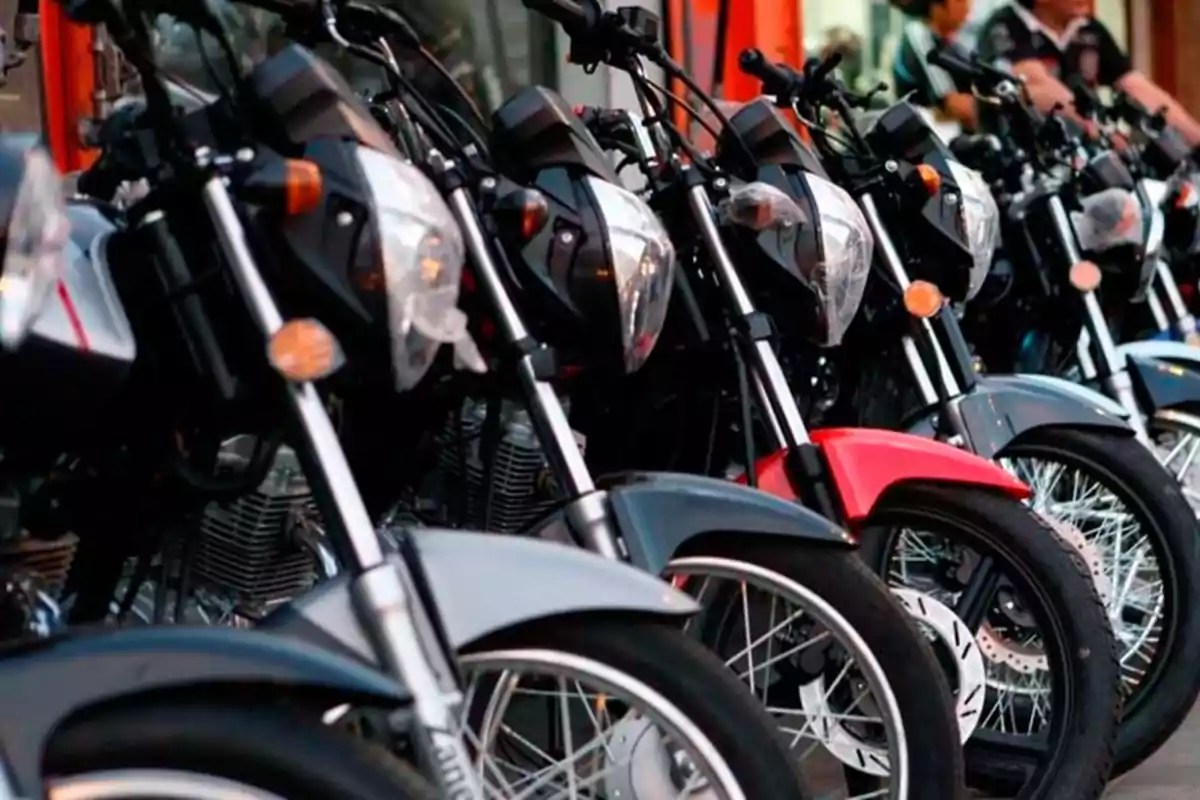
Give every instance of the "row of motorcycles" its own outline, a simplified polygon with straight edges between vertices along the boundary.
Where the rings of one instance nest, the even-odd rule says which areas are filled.
[[[791,67],[747,50],[738,66],[762,82],[764,96],[727,116],[661,46],[658,19],[640,6],[608,11],[592,0],[524,0],[567,32],[573,63],[627,72],[642,112],[571,106],[549,88],[527,87],[485,118],[397,7],[363,0],[256,0],[219,9],[204,0],[62,0],[72,21],[103,27],[140,86],[98,129],[99,160],[66,183],[43,150],[0,142],[4,259],[0,279],[0,625],[0,798],[106,798],[554,798],[764,800],[811,798],[1090,798],[1154,753],[1182,723],[1200,692],[1199,488],[1189,481],[1200,446],[1200,350],[1188,300],[1200,249],[1198,162],[1151,110],[1074,87],[1101,136],[1084,138],[1059,113],[1037,114],[1014,77],[948,47],[929,59],[971,82],[1003,132],[944,143],[906,101],[877,112],[836,78],[837,58]],[[159,63],[162,19],[192,34],[216,92],[191,86]],[[287,34],[269,58],[242,70],[230,16],[267,12]],[[379,72],[379,86],[358,92],[329,61],[350,58]],[[681,112],[712,128],[714,152],[701,152],[672,121]],[[706,116],[646,76],[653,64],[709,108]]]

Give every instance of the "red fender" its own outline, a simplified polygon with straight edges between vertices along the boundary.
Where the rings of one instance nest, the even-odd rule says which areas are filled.
[[[821,450],[838,493],[848,522],[855,523],[867,518],[883,493],[892,486],[907,482],[924,482],[968,485],[995,489],[1020,501],[1031,496],[1029,487],[989,460],[947,444],[914,435],[880,429],[860,428],[828,428],[811,432],[812,440]],[[785,451],[779,451],[757,460],[755,471],[758,488],[781,498],[797,499],[787,471]]]

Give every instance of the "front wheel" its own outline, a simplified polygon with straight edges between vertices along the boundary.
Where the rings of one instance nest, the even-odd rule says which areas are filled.
[[[589,613],[535,621],[490,636],[460,651],[459,661],[466,687],[466,727],[478,753],[482,779],[501,797],[618,798],[633,800],[685,797],[707,800],[804,800],[810,796],[770,718],[719,660],[683,635],[675,625],[623,614]]]
[[[1046,523],[1019,502],[987,490],[960,486],[903,486],[885,496],[862,531],[862,556],[893,585],[915,589],[948,604],[973,634],[985,658],[988,687],[980,724],[965,748],[969,784],[990,794],[1027,800],[1090,800],[1101,795],[1112,764],[1111,747],[1122,707],[1114,637],[1090,574],[1078,554],[1060,539]]]
[[[1022,437],[1000,453],[1000,462],[1033,489],[1032,507],[1052,521],[1058,531],[1089,559],[1118,642],[1126,698],[1115,750],[1115,774],[1125,773],[1154,753],[1187,718],[1200,692],[1200,567],[1196,518],[1181,485],[1150,450],[1128,435],[1044,427]],[[1158,448],[1169,449],[1161,459],[1173,467],[1195,458],[1196,448],[1170,439],[1157,417],[1151,426]]]
[[[227,800],[231,798],[268,798],[274,800],[434,800],[441,795],[393,755],[313,721],[270,708],[236,708],[220,704],[160,702],[150,706],[120,708],[81,717],[54,733],[43,761],[48,800],[179,798],[187,800]]]
[[[788,741],[809,785],[822,797],[952,800],[965,792],[962,752],[949,684],[931,647],[884,584],[852,552],[745,535],[707,538],[670,562],[664,574],[675,586],[692,594],[705,610],[689,624],[689,631],[728,665],[771,712]]]

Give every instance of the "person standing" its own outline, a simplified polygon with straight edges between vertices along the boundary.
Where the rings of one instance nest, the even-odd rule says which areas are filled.
[[[931,109],[960,124],[965,130],[974,131],[978,124],[977,108],[969,82],[952,75],[940,67],[929,63],[928,54],[934,47],[954,42],[969,17],[971,9],[971,0],[893,0],[893,4],[910,17],[904,26],[893,62],[893,84],[897,97],[906,97],[914,104]]]
[[[1076,124],[1085,124],[1074,109],[1073,94],[1068,85],[1075,79],[1081,79],[1091,87],[1109,87],[1122,92],[1153,111],[1165,107],[1167,120],[1192,146],[1200,144],[1200,123],[1165,91],[1146,76],[1133,68],[1128,58],[1105,26],[1091,15],[1089,0],[1015,0],[996,10],[984,24],[979,37],[978,55],[996,66],[1011,71],[1024,79],[1031,98],[1040,110],[1047,111],[1060,103]]]

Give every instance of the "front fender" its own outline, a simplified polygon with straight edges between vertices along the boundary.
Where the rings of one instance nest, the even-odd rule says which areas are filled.
[[[1129,412],[1119,403],[1101,391],[1062,377],[1032,373],[1023,373],[1014,375],[987,376],[987,382],[991,384],[1012,386],[1017,388],[1067,399],[1073,399],[1089,407],[1119,419],[1128,419]]]
[[[1140,408],[1149,416],[1162,409],[1174,409],[1185,408],[1194,412],[1200,405],[1200,364],[1186,364],[1126,354],[1126,364]]]
[[[161,697],[164,691],[203,692],[235,687],[267,702],[282,695],[308,694],[324,709],[344,703],[396,707],[411,701],[406,689],[379,672],[311,645],[253,631],[221,627],[189,628],[162,626],[80,633],[34,643],[18,654],[7,653],[0,666],[0,744],[19,787],[31,796],[39,785],[44,746],[63,720],[97,705],[138,696]]]
[[[569,614],[593,611],[629,612],[662,617],[685,617],[699,610],[695,602],[652,575],[620,562],[609,560],[578,548],[529,538],[433,529],[415,529],[411,539],[420,562],[419,567],[436,604],[438,616],[453,647],[459,650],[490,634],[527,622]],[[263,627],[357,657],[368,664],[377,664],[375,652],[355,613],[350,575],[343,574],[323,583],[263,621]]]
[[[872,428],[830,428],[812,431],[812,442],[819,446],[842,501],[847,520],[854,523],[867,518],[881,496],[891,487],[913,482],[972,485],[993,488],[1022,501],[1030,496],[1030,488],[987,459],[944,443],[904,433]]]
[[[1087,402],[1084,397],[1072,392],[1055,391],[1053,383],[1022,380],[1025,376],[980,376],[976,387],[973,391],[954,400],[954,411],[960,418],[967,436],[967,448],[976,454],[992,460],[1016,438],[1035,429],[1050,426],[1063,426],[1077,428],[1100,428],[1133,436],[1133,430],[1127,423],[1104,410],[1107,406]],[[929,438],[936,438],[935,412],[919,418],[908,428],[909,432]]]
[[[1118,345],[1116,349],[1119,357],[1135,357],[1159,359],[1165,361],[1193,365],[1200,369],[1200,348],[1182,342],[1153,340],[1134,341]]]
[[[631,563],[653,574],[659,574],[687,543],[705,534],[723,533],[788,537],[797,543],[853,547],[853,540],[845,530],[793,501],[731,482],[708,477],[676,473],[630,473],[603,476],[597,483],[606,490],[609,510],[627,549]],[[572,535],[569,509],[562,509],[539,523],[530,533],[544,538],[561,540],[578,539]]]

